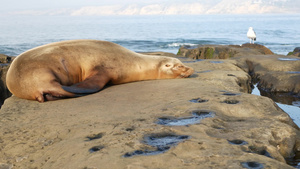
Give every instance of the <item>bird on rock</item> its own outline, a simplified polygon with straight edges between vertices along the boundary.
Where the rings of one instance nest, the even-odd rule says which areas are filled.
[[[252,27],[249,27],[247,34],[247,36],[250,40],[250,45],[252,43],[253,45],[255,40],[256,42],[256,34],[253,29]]]

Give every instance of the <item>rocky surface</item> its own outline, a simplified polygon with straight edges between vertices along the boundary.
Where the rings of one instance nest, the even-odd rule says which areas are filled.
[[[245,58],[240,58],[233,60],[208,60],[198,61],[185,58],[181,58],[185,64],[194,68],[196,73],[191,77],[186,79],[179,79],[144,81],[112,86],[106,88],[100,92],[83,97],[42,103],[20,99],[13,96],[6,100],[0,112],[0,166],[19,168],[137,168],[233,168],[270,168],[275,169],[294,168],[286,164],[285,158],[293,156],[296,151],[300,150],[299,129],[293,122],[289,116],[284,112],[269,98],[249,94],[251,77],[242,69],[248,69]],[[250,60],[255,70],[259,70],[255,62]]]
[[[5,99],[11,96],[11,94],[7,88],[5,78],[6,80],[6,74],[10,64],[14,57],[12,57],[2,54],[0,54],[0,109]]]

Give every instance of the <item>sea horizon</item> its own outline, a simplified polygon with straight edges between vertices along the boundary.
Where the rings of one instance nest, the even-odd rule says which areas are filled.
[[[7,16],[9,17],[0,16],[1,21],[0,24],[0,53],[12,56],[16,56],[29,49],[42,45],[63,40],[82,39],[93,39],[111,41],[137,52],[151,52],[158,51],[176,53],[181,45],[193,45],[191,46],[206,44],[229,45],[241,45],[250,42],[246,35],[248,27],[253,27],[257,35],[257,41],[254,43],[264,45],[275,53],[285,55],[292,51],[297,47],[300,47],[300,33],[298,29],[300,25],[300,14],[206,14],[202,15],[156,15],[116,16]]]

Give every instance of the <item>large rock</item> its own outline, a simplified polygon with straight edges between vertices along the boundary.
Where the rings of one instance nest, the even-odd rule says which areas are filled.
[[[177,55],[194,59],[226,59],[239,56],[252,55],[273,54],[273,52],[267,48],[261,45],[257,44],[244,44],[240,46],[238,45],[200,45],[196,47],[186,46],[182,46],[179,50],[177,54]]]
[[[289,116],[284,112],[269,98],[248,94],[251,79],[247,72],[236,66],[239,61],[233,60],[216,61],[212,60],[198,61],[183,59],[187,65],[195,68],[195,73],[192,77],[185,79],[179,79],[144,81],[112,86],[106,88],[100,92],[83,97],[42,103],[11,97],[6,100],[0,112],[0,163],[17,168],[159,168],[249,168],[253,166],[276,169],[294,168],[286,164],[285,158],[293,156],[296,151],[300,150],[299,139],[299,129],[293,122]]]
[[[15,57],[4,55],[5,54],[0,54],[0,63],[3,64],[7,64],[12,62],[12,61]]]
[[[5,99],[11,96],[11,94],[9,90],[7,89],[6,82],[6,74],[10,64],[14,57],[12,57],[2,54],[0,54],[0,109]]]
[[[292,55],[295,56],[300,57],[300,47],[296,47],[293,52],[289,52],[288,55]]]

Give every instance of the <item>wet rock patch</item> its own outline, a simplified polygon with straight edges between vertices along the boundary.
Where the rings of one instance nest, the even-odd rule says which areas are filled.
[[[131,127],[124,129],[129,132],[136,130],[135,129],[135,127]]]
[[[138,155],[142,155],[146,156],[151,155],[156,155],[164,152],[165,151],[167,150],[153,150],[155,151],[151,150],[138,150],[131,152],[129,154],[129,152],[122,156],[126,158],[131,157]]]
[[[226,100],[221,103],[232,104],[238,104],[240,102],[237,100]]]
[[[161,133],[163,134],[152,134],[144,137],[144,143],[153,147],[154,148],[156,149],[152,150],[138,150],[124,154],[123,157],[132,157],[138,155],[155,155],[163,153],[170,149],[171,147],[175,146],[179,143],[184,141],[190,138],[190,136],[184,135],[178,135],[166,133]]]
[[[231,76],[236,77],[234,74],[227,74],[227,76]]]
[[[198,98],[189,100],[190,102],[197,103],[202,103],[210,101],[209,100]]]
[[[287,164],[288,164],[296,168],[299,168],[299,165],[297,164],[300,164],[300,153],[298,150],[293,157],[287,158],[286,159]]]
[[[177,118],[173,117],[162,117],[158,119],[157,124],[169,126],[185,126],[200,123],[201,120],[205,118],[214,117],[215,113],[211,111],[201,110],[196,110],[192,111],[192,116],[188,117]]]
[[[105,133],[99,133],[97,134],[93,134],[86,137],[88,140],[86,141],[89,141],[102,138],[104,134]]]
[[[271,158],[273,158],[270,153],[265,149],[267,148],[261,147],[249,146],[248,149],[249,147],[249,151],[245,151],[249,153],[254,153],[265,156]]]

